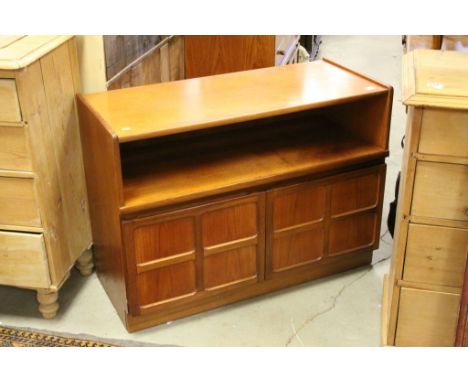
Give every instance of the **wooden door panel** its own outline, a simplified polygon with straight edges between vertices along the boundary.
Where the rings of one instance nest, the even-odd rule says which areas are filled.
[[[367,248],[371,248],[374,246],[376,233],[376,214],[372,212],[358,215],[355,215],[334,221],[330,224],[329,241],[329,255],[332,256],[340,255],[362,249]]]
[[[377,203],[379,194],[379,173],[376,172],[340,181],[333,184],[331,194],[331,216],[333,217],[362,210],[365,209],[375,207]]]
[[[309,230],[280,236],[274,239],[272,259],[272,268],[273,272],[288,269],[295,266],[302,265],[320,260],[324,253],[324,228],[320,226]]]
[[[204,262],[204,285],[206,290],[215,289],[255,279],[257,276],[257,246],[250,246],[210,255],[205,257]]]
[[[169,300],[171,300],[192,294],[196,292],[195,262],[191,261],[156,269],[139,274],[137,280],[137,285],[139,305],[142,310],[152,305]]]
[[[134,246],[137,265],[139,264],[166,257],[180,255],[195,250],[195,237],[194,222],[192,217],[186,217],[179,219],[171,220],[139,227],[134,230]]]
[[[325,215],[325,203],[326,187],[306,184],[298,188],[294,188],[286,192],[275,197],[273,204],[273,228],[276,230],[309,222],[317,222],[323,219]]]
[[[263,208],[264,198],[262,194],[261,197],[252,197],[240,198],[232,203],[215,205],[208,211],[202,214],[201,219],[203,262],[203,277],[204,289],[209,290],[236,285],[255,279],[259,280],[263,278],[264,234],[264,225]]]
[[[202,228],[203,242],[204,246],[210,246],[246,238],[257,234],[257,205],[254,203],[247,203],[224,208],[202,214]]]

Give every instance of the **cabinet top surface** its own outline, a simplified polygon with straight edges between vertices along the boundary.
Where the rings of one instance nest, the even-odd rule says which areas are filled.
[[[417,106],[425,106],[460,109],[468,109],[468,52],[433,50],[414,50],[403,57],[403,101],[406,105]]]
[[[0,35],[0,70],[13,70],[20,69],[27,66],[38,59],[57,47],[72,37],[73,36],[41,35]]]
[[[314,62],[246,71],[165,83],[142,86],[86,95],[82,99],[100,118],[107,128],[122,142],[132,141],[213,127],[225,124],[236,123],[337,104],[387,92],[390,87],[355,73],[328,60]]]

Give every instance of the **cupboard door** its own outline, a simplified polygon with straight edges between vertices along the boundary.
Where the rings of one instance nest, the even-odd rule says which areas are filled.
[[[325,234],[324,227],[327,189],[325,185],[318,185],[311,183],[307,183],[268,192],[268,210],[269,216],[267,224],[268,229],[267,260],[267,268],[268,276],[273,276],[273,274],[315,262],[320,260],[324,253]]]
[[[161,304],[181,299],[196,293],[196,257],[195,218],[191,216],[184,216],[180,214],[166,214],[157,217],[124,223],[124,228],[129,280],[130,285],[129,289],[130,293],[129,299],[130,313],[139,314]]]
[[[169,304],[197,297],[198,294],[208,294],[214,291],[233,288],[259,281],[263,278],[264,258],[264,194],[250,196],[212,203],[201,206],[123,222],[123,227],[127,261],[129,309],[132,314],[137,315],[154,310],[162,304]]]
[[[266,261],[267,279],[285,271],[314,266],[314,263],[333,260],[327,258],[375,249],[378,243],[380,217],[382,205],[385,164],[365,169],[346,173],[315,182],[308,182],[267,192],[267,248]]]
[[[263,194],[261,198],[257,196],[241,198],[235,201],[211,206],[208,211],[202,213],[201,220],[203,263],[203,277],[204,289],[208,291],[237,286],[258,281],[263,278],[264,239]]]

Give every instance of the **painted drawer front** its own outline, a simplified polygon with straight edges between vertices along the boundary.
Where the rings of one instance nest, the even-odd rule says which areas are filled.
[[[418,151],[424,154],[431,154],[452,156],[468,158],[468,111],[447,110],[439,109],[425,109],[423,113],[420,139]]]
[[[50,282],[47,262],[47,258],[42,234],[29,234],[13,232],[0,231],[0,284],[29,288],[46,288],[50,286]]]
[[[16,84],[14,79],[0,79],[0,122],[17,122],[21,121],[21,115],[19,103],[16,88]]]
[[[41,223],[38,208],[34,194],[33,185],[33,179],[26,178],[0,177],[0,224],[19,226],[41,227]]]
[[[402,287],[400,294],[400,298],[395,345],[398,346],[454,346],[460,300],[460,294],[446,293],[433,291],[408,288]]]
[[[468,166],[463,165],[418,161],[416,171],[411,214],[416,216],[431,217],[454,220],[468,221]]]
[[[0,169],[24,171],[32,171],[31,161],[26,139],[24,127],[20,126],[10,126],[2,125],[0,121]]]
[[[468,247],[468,230],[455,228],[414,224],[410,224],[408,234],[404,267],[403,279],[408,281],[455,287],[462,287],[466,255],[466,250]]]
[[[308,182],[288,187],[276,189],[267,193],[267,277],[274,277],[276,273],[313,265],[313,263],[324,260],[328,257],[343,255],[376,248],[379,231],[378,221],[379,211],[377,207],[382,197],[383,178],[385,173],[385,166],[378,166],[370,169],[356,171],[316,182]]]
[[[182,302],[195,295],[212,293],[212,291],[234,288],[249,283],[256,282],[263,278],[264,235],[263,206],[264,194],[211,203],[200,207],[178,210],[145,218],[123,222],[125,245],[130,284],[129,304],[131,312],[136,315],[151,311],[161,305]]]

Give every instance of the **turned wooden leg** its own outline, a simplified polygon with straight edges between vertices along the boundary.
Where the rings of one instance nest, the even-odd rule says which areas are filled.
[[[92,273],[94,266],[92,254],[91,250],[87,250],[77,259],[76,263],[76,267],[80,272],[82,276],[88,276]]]
[[[42,290],[37,290],[37,299],[39,303],[39,308],[38,308],[42,315],[46,319],[51,319],[55,317],[59,308],[58,297],[58,292],[54,291]]]

